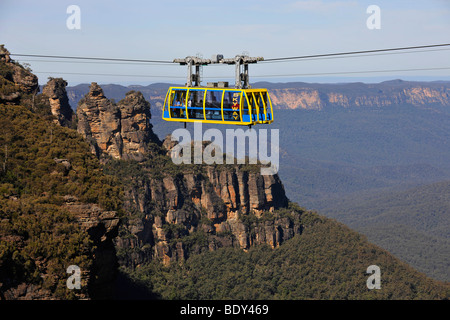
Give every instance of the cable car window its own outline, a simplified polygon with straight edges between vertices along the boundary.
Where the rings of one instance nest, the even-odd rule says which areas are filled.
[[[191,119],[199,119],[204,120],[203,107],[203,102],[205,90],[203,89],[190,89],[189,92],[189,96],[187,101],[188,113],[188,117]]]
[[[255,100],[252,93],[251,92],[247,92],[247,99],[248,97],[249,106],[251,106],[252,120],[252,121],[256,121],[257,119],[256,114],[257,110],[256,109]]]
[[[267,92],[261,92],[262,98],[265,104],[266,109],[267,119],[264,120],[271,120],[271,111],[270,98],[268,96]]]
[[[259,107],[259,111],[258,120],[261,121],[265,120],[264,108],[264,104],[262,99],[261,92],[255,92],[254,95],[256,100],[255,102],[258,106]]]
[[[245,95],[244,94],[242,98],[243,100],[242,118],[243,122],[250,122],[250,119],[249,106]]]
[[[208,90],[206,94],[205,105],[206,120],[222,120],[221,110],[221,106],[223,91],[221,90]]]
[[[239,91],[229,91],[225,90],[224,92],[223,105],[223,113],[224,121],[241,121],[240,116],[240,98],[241,92]]]
[[[169,111],[168,113],[169,107],[168,109],[169,103],[169,99],[170,95],[168,91],[166,94],[166,96],[164,101],[163,110],[163,118],[169,118]]]
[[[174,118],[186,118],[185,110],[186,102],[186,98],[187,90],[173,90],[171,94],[170,105],[171,117]]]

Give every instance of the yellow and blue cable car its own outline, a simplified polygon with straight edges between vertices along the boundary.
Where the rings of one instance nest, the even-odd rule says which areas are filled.
[[[186,87],[170,87],[166,95],[163,109],[162,118],[167,121],[180,122],[197,122],[219,124],[228,124],[252,126],[258,124],[269,124],[273,122],[273,113],[272,104],[267,89],[254,89],[249,86],[248,64],[263,60],[263,57],[250,57],[246,55],[239,55],[231,59],[224,59],[222,55],[216,55],[211,59],[206,59],[191,56],[183,59],[174,59],[174,62],[189,66]],[[206,87],[200,86],[200,67],[212,63],[235,64],[235,88],[228,87],[228,82],[209,83]],[[195,71],[194,75],[191,70],[195,65]]]
[[[182,122],[197,122],[219,124],[228,124],[252,126],[258,124],[269,124],[273,122],[273,113],[272,104],[267,89],[240,89],[224,87],[223,88],[209,87],[170,87],[166,95],[163,110],[163,119],[167,121]]]

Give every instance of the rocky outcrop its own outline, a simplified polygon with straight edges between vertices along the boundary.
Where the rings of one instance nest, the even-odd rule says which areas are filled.
[[[0,93],[0,103],[19,103],[22,99],[29,98],[39,91],[38,79],[30,70],[25,68],[11,59],[9,51],[2,45],[0,45],[0,85],[2,89]]]
[[[151,126],[149,121],[151,118],[150,107],[150,103],[144,99],[143,95],[138,91],[129,91],[123,100],[119,101],[118,106],[120,113],[121,134],[123,147],[121,151],[123,158],[138,158],[147,151],[147,144],[150,140],[151,130]]]
[[[141,159],[146,150],[150,137],[150,131],[151,127],[149,121],[151,117],[150,110],[150,105],[144,98],[140,92],[131,91],[117,105],[104,96],[102,88],[96,83],[92,83],[89,92],[80,102],[77,109],[78,125],[77,129],[91,144],[93,152],[99,157],[103,154],[107,154],[116,159],[133,159],[137,160]]]
[[[80,102],[77,109],[77,114],[78,122],[77,131],[83,135],[90,144],[93,151],[99,158],[103,151],[109,154],[116,158],[120,158],[120,151],[122,148],[122,142],[120,134],[120,118],[118,108],[108,99],[104,96],[103,91],[96,83],[92,83],[89,92]]]
[[[4,292],[0,292],[0,300],[54,300],[53,293],[49,290],[45,289],[40,285],[29,283],[22,283],[14,287],[9,289]]]
[[[46,97],[49,101],[51,113],[55,118],[56,123],[62,126],[69,126],[72,119],[73,111],[69,103],[66,90],[67,82],[61,78],[49,78],[49,80],[42,90],[42,95]]]

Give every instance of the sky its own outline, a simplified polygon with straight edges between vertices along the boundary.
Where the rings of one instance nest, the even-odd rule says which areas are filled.
[[[450,0],[374,0],[366,1],[344,0],[329,0],[269,1],[265,0],[227,1],[148,1],[20,0],[0,0],[0,42],[13,54],[28,54],[158,60],[171,61],[175,58],[199,55],[208,59],[214,54],[221,54],[230,58],[243,53],[268,59],[273,58],[446,43],[450,43]],[[345,57],[330,59],[313,59],[273,63],[265,62],[250,66],[251,82],[261,81],[284,82],[296,81],[313,82],[349,82],[353,81],[374,82],[399,78],[407,80],[450,80],[450,46],[433,51]],[[21,57],[12,55],[12,59],[28,64],[44,85],[48,77],[62,77],[69,82],[69,86],[88,82],[146,85],[157,82],[185,83],[186,67],[175,64],[153,64],[119,63]],[[210,65],[203,67],[202,82],[222,80],[234,82],[234,66]],[[373,22],[373,12],[366,12],[371,4],[380,8],[379,29],[369,29],[367,21]],[[72,11],[66,12],[70,5],[76,5],[80,10],[79,29],[69,28],[66,21],[75,22]],[[431,68],[448,68],[439,70],[410,70]]]

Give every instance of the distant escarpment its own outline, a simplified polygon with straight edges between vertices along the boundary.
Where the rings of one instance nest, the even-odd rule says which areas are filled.
[[[315,110],[360,107],[386,107],[400,105],[410,105],[418,107],[431,107],[435,106],[450,107],[450,82],[437,82],[391,80],[379,83],[338,83],[334,84],[294,82],[285,83],[257,82],[251,85],[255,88],[268,88],[274,109],[300,109]],[[130,90],[139,90],[155,109],[161,111],[164,99],[170,84],[153,84],[146,86],[131,86],[127,87],[109,84],[102,87],[109,98],[120,99]],[[81,84],[76,86],[68,88],[68,95],[72,106],[76,106],[78,102],[89,90],[89,85]]]
[[[318,109],[341,107],[345,108],[354,107],[386,107],[398,105],[428,106],[432,105],[443,106],[450,106],[450,83],[446,82],[413,82],[398,80],[394,80],[374,84],[356,83],[330,84],[288,83],[284,84],[262,83],[258,85],[266,85],[269,89],[273,104],[276,108],[283,109]]]

